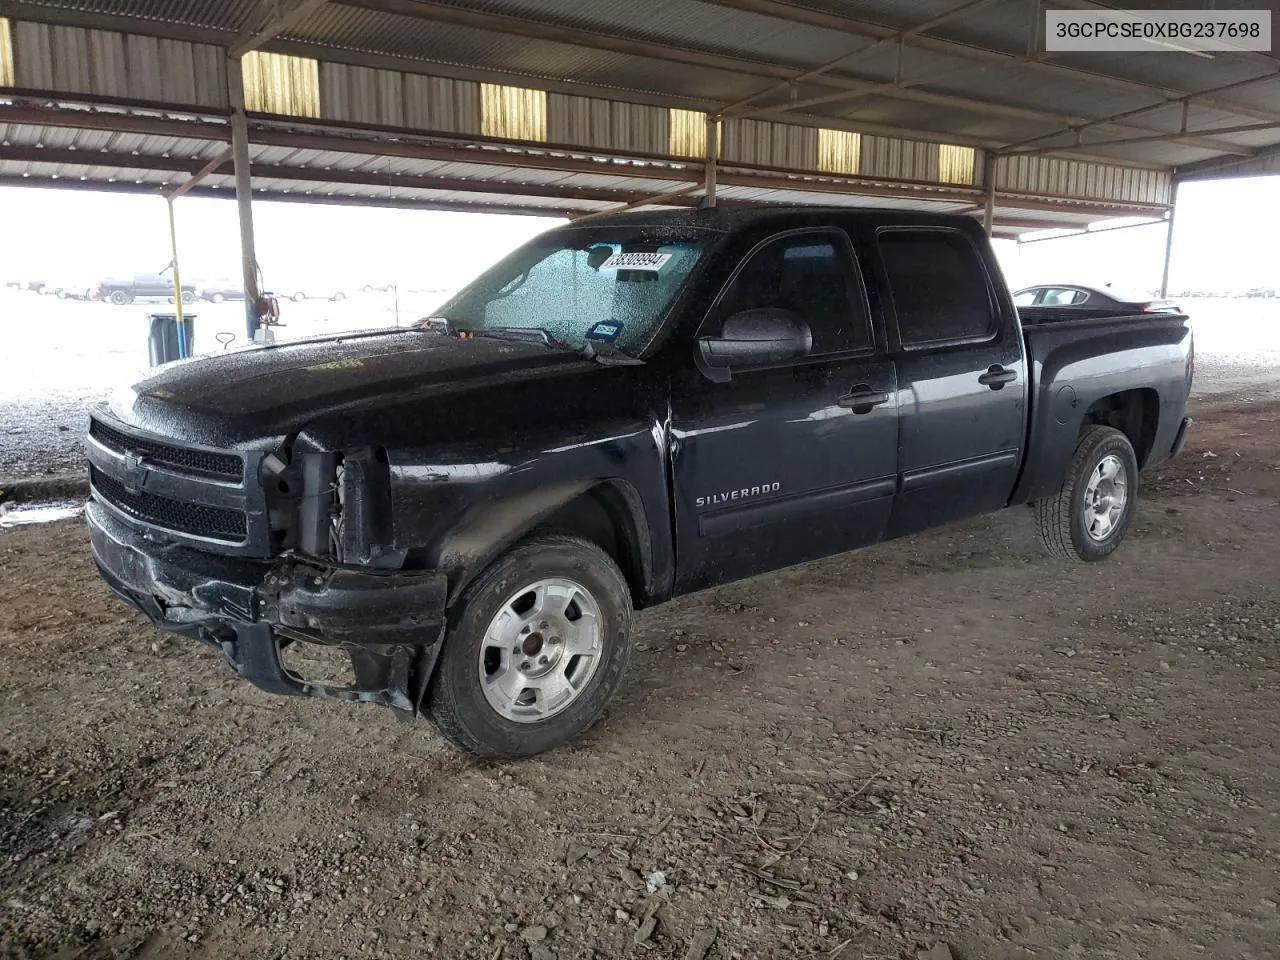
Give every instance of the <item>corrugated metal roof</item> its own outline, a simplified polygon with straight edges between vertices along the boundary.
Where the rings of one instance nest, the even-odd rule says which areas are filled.
[[[1058,149],[1165,167],[1280,144],[1280,129],[1241,130],[1180,142],[1151,141],[1151,132],[1177,132],[1184,121],[1182,106],[1160,91],[1125,84],[1124,78],[1193,92],[1280,72],[1280,59],[1230,54],[1209,57],[1094,54],[1051,58],[1075,71],[1024,62],[1031,6],[1023,0],[994,0],[939,25],[901,50],[887,42],[789,88],[778,79],[870,46],[888,28],[913,27],[962,6],[960,0],[785,0],[751,12],[725,0],[429,0],[388,3],[401,14],[379,9],[375,0],[330,0],[280,39],[281,49],[319,58],[320,114],[330,126],[323,148],[301,127],[255,121],[255,134],[278,133],[252,149],[264,191],[324,190],[371,199],[426,193],[505,206],[560,208],[670,192],[697,183],[701,164],[653,161],[642,177],[616,163],[620,152],[660,155],[669,151],[669,107],[699,108],[768,93],[756,107],[798,102],[798,109],[727,119],[721,153],[727,196],[854,204],[957,204],[956,195],[894,182],[937,180],[939,144],[1018,145],[1061,133],[1074,117],[1091,120],[1078,137],[1048,141]],[[226,111],[224,41],[266,16],[262,0],[12,0],[7,7],[30,12],[15,18],[17,86],[66,95]],[[113,121],[86,117],[85,128],[34,123],[0,126],[1,176],[114,179],[116,174],[148,184],[182,176],[225,148],[216,138],[88,129]],[[1093,195],[1115,203],[1160,206],[1168,200],[1168,175],[1124,166],[1021,156],[1003,161],[1001,187],[1043,197]],[[497,146],[477,136],[484,127],[479,81],[547,88],[546,136],[560,147]],[[1280,119],[1280,78],[1273,77],[1194,103],[1186,119],[1190,130],[1239,127],[1261,116]],[[816,178],[818,126],[859,133],[857,172],[887,183]],[[832,93],[856,83],[890,81],[900,67],[899,87]],[[888,135],[899,131],[931,131],[918,139]],[[436,134],[413,140],[406,129]],[[1138,111],[1116,123],[1110,115]],[[226,186],[223,172],[209,186]]]
[[[658,42],[687,45],[696,37],[696,47],[767,62],[789,63],[801,66],[815,66],[857,49],[863,40],[800,24],[780,24],[776,19],[754,13],[681,0],[593,0],[589,4],[578,0],[440,0],[444,5],[506,16],[512,16]]]
[[[855,11],[847,0],[788,0],[797,6],[821,10],[842,17],[850,17],[896,27],[909,27],[947,12],[957,6],[957,0],[859,0]]]
[[[246,27],[253,17],[261,15],[263,9],[260,0],[157,0],[23,0],[32,7],[50,7],[73,11],[92,12],[156,22],[161,21],[208,28],[238,31]]]

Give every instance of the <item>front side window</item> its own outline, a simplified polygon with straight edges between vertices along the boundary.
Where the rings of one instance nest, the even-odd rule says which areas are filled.
[[[1028,307],[1033,305],[1037,291],[1033,289],[1031,290],[1025,290],[1018,293],[1014,296],[1014,303],[1016,307]]]
[[[642,228],[563,230],[535,240],[496,264],[435,313],[458,331],[513,330],[545,331],[552,340],[579,350],[589,342],[611,344],[624,353],[636,355],[651,341],[713,235],[704,232],[682,233]]]
[[[726,319],[743,311],[772,308],[788,311],[808,325],[812,335],[811,356],[871,349],[872,343],[867,311],[852,252],[843,234],[834,231],[808,232],[776,238],[754,251],[727,288],[700,336],[718,336]]]
[[[901,339],[906,347],[986,339],[995,333],[997,319],[986,278],[985,267],[976,249],[965,236],[955,231],[934,229],[892,229],[880,231],[878,244],[887,273]]]

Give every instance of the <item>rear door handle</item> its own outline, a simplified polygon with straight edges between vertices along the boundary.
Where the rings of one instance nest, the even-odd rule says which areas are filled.
[[[888,392],[872,390],[868,385],[856,385],[849,393],[838,398],[836,402],[839,406],[850,409],[856,414],[863,414],[871,412],[874,408],[890,401],[891,397]]]
[[[1017,380],[1017,371],[1009,370],[998,364],[994,364],[986,372],[979,377],[979,383],[988,386],[993,390],[999,390],[1006,384]]]

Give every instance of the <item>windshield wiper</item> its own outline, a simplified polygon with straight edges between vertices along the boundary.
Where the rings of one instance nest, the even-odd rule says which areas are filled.
[[[421,330],[443,333],[450,336],[477,337],[523,342],[539,343],[548,346],[574,350],[580,357],[606,365],[637,365],[645,362],[620,351],[608,341],[587,341],[583,347],[575,348],[566,340],[555,337],[544,328],[507,327],[480,328],[473,330],[455,329],[446,317],[428,317],[414,325]]]
[[[506,327],[490,327],[488,328],[479,328],[469,331],[460,331],[472,336],[515,341],[541,343],[548,346],[555,346],[568,347],[566,343],[553,337],[548,331],[542,328]]]
[[[642,365],[644,361],[622,352],[609,342],[588,340],[582,348],[577,351],[580,356],[607,366],[614,365]]]
[[[452,335],[456,333],[447,317],[440,316],[431,316],[420,319],[413,324],[413,328],[430,332],[438,332],[448,335]]]
[[[568,344],[555,338],[544,328],[500,327],[468,329],[454,327],[447,317],[435,316],[418,321],[415,325],[417,329],[463,338],[479,337],[526,342],[533,342],[551,346],[562,346],[568,348]]]

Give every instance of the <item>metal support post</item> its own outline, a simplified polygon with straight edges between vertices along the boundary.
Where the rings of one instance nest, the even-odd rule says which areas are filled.
[[[1173,245],[1177,198],[1179,184],[1176,179],[1173,183],[1165,249],[1160,295],[1163,299],[1168,296],[1171,256]]]
[[[983,179],[983,187],[985,196],[984,203],[983,223],[985,232],[988,238],[992,237],[994,221],[996,166],[995,154],[988,150],[984,154]]]
[[[181,331],[185,329],[183,325],[184,321],[182,288],[179,263],[174,197],[166,198],[171,242],[171,262],[175,299],[175,305],[178,330]]]
[[[706,155],[705,170],[705,206],[710,207],[716,207],[717,170],[719,153],[719,127],[718,118],[708,114],[706,120]]]
[[[228,90],[231,112],[232,151],[242,253],[242,266],[245,301],[247,339],[253,341],[260,325],[258,277],[252,209],[252,195],[248,132],[240,59],[228,58],[227,63]]]

